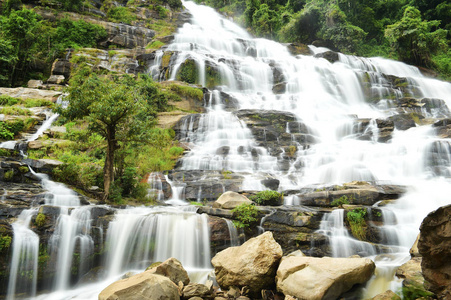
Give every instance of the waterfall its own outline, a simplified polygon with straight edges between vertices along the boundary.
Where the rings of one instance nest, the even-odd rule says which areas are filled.
[[[429,211],[451,202],[444,191],[451,190],[451,139],[440,137],[430,118],[450,117],[451,84],[422,76],[418,68],[383,58],[364,58],[340,54],[335,62],[309,55],[290,55],[286,46],[269,40],[252,38],[245,30],[221,16],[211,8],[184,1],[184,5],[192,15],[192,20],[181,27],[170,44],[156,51],[154,63],[148,70],[155,80],[179,80],[181,70],[188,61],[197,75],[192,80],[210,89],[205,99],[205,112],[185,117],[180,125],[180,140],[189,144],[191,150],[182,158],[176,171],[185,172],[194,171],[193,180],[203,179],[203,172],[234,171],[242,180],[233,181],[237,189],[251,191],[267,189],[261,179],[276,178],[280,181],[279,192],[311,189],[318,186],[330,186],[358,180],[377,184],[383,182],[407,186],[408,191],[394,203],[379,207],[385,224],[379,230],[391,255],[384,255],[375,245],[354,239],[345,223],[345,209],[334,209],[323,216],[319,232],[328,238],[333,256],[342,257],[358,254],[376,261],[378,275],[369,283],[368,290],[372,296],[389,288],[396,289],[399,285],[392,281],[394,269],[409,258],[408,251],[418,234],[419,225]],[[162,261],[172,256],[178,259],[191,274],[211,270],[208,216],[198,214],[187,203],[184,195],[191,193],[201,200],[205,191],[202,186],[188,186],[188,182],[160,174],[152,174],[148,179],[152,186],[148,194],[158,200],[181,207],[149,207],[111,209],[115,214],[101,239],[104,261],[99,264],[106,271],[100,282],[74,288],[75,283],[91,268],[89,257],[97,245],[92,237],[94,215],[93,206],[81,206],[79,197],[63,185],[53,182],[43,175],[36,174],[49,192],[45,204],[57,206],[60,212],[49,246],[51,259],[58,262],[59,268],[50,294],[40,295],[36,299],[96,299],[100,290],[129,271],[142,271],[153,262]],[[33,297],[36,291],[35,267],[39,242],[29,227],[30,212],[24,212],[14,227],[13,257],[8,290],[10,300],[21,289]],[[423,113],[426,120],[416,120],[408,129],[395,126],[396,116]],[[302,193],[285,196],[285,205],[302,206]],[[236,228],[227,220],[232,247],[238,244]],[[26,287],[20,286],[22,269],[33,275]],[[430,101],[415,103],[415,108],[402,106],[402,101],[410,98]],[[281,115],[290,116],[290,121],[283,120],[278,128],[271,128]],[[311,54],[319,54],[329,50],[310,46]],[[260,132],[254,126],[259,121],[268,123]],[[272,120],[258,120],[266,112],[272,113]],[[284,139],[290,141],[284,149],[278,146]],[[218,180],[224,192],[227,186]],[[246,116],[256,117],[245,123]],[[72,268],[78,270],[76,275],[71,273]],[[386,282],[379,285],[382,277]]]
[[[144,269],[154,262],[163,261],[171,257],[177,258],[187,270],[211,268],[210,259],[209,228],[207,224],[208,220],[206,215],[199,215],[195,212],[184,211],[179,208],[159,208],[138,208],[123,210],[118,212],[114,221],[110,222],[106,240],[108,246],[106,262],[108,276],[113,276],[131,269]]]
[[[23,210],[19,216],[18,220],[12,224],[14,234],[12,248],[12,256],[10,268],[10,273],[8,282],[7,299],[9,300],[14,298],[16,292],[23,293],[30,297],[36,296],[39,247],[39,236],[29,228],[31,219],[37,212],[37,209],[30,209],[28,210]]]

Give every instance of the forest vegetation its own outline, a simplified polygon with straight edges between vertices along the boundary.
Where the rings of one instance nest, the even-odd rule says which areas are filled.
[[[436,70],[442,78],[449,80],[451,76],[451,54],[450,50],[451,32],[451,5],[450,1],[430,0],[377,0],[373,1],[357,0],[336,0],[332,1],[316,0],[206,0],[207,4],[218,9],[229,16],[234,16],[238,22],[257,36],[268,38],[287,43],[297,42],[327,47],[340,52],[362,56],[380,56],[400,60],[407,63]]]

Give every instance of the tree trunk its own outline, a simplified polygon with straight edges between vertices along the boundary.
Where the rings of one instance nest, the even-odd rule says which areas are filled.
[[[114,180],[114,154],[117,147],[117,142],[115,138],[115,130],[114,126],[107,126],[107,150],[104,167],[104,200],[108,199],[111,186]]]

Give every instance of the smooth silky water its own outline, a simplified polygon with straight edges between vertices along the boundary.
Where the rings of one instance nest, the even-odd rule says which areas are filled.
[[[388,255],[380,255],[374,246],[354,239],[343,225],[343,210],[338,209],[324,216],[320,231],[330,239],[333,256],[344,257],[356,254],[372,258],[376,262],[378,275],[369,282],[364,297],[371,297],[388,289],[398,290],[401,286],[393,277],[396,268],[409,259],[409,251],[419,232],[419,225],[428,212],[451,202],[446,196],[451,187],[449,179],[451,162],[450,140],[438,138],[430,125],[419,126],[403,131],[395,130],[389,143],[378,142],[380,133],[376,123],[377,118],[384,119],[396,114],[395,100],[412,94],[419,98],[435,98],[444,100],[447,106],[451,106],[451,84],[423,77],[417,68],[403,63],[381,58],[364,58],[339,54],[339,61],[332,63],[324,59],[300,55],[295,57],[289,54],[285,46],[265,39],[255,39],[235,24],[217,14],[213,9],[188,2],[183,3],[193,16],[191,23],[184,25],[166,50],[178,51],[169,79],[174,80],[185,59],[194,59],[199,73],[198,83],[204,86],[208,83],[206,66],[215,66],[221,75],[221,83],[212,89],[205,114],[201,116],[197,131],[193,125],[194,119],[186,118],[181,137],[192,145],[192,149],[182,160],[181,170],[227,170],[244,173],[243,190],[263,190],[258,173],[270,173],[280,180],[279,190],[298,189],[312,185],[330,185],[356,181],[366,181],[406,185],[409,191],[394,204],[380,208],[386,221],[381,230],[393,252]],[[291,112],[308,127],[317,142],[306,149],[298,147],[295,160],[287,172],[279,170],[277,157],[273,157],[263,148],[259,149],[257,159],[251,155],[251,150],[257,148],[249,129],[217,99],[220,92],[225,92],[237,100],[239,109],[259,109]],[[354,129],[356,117],[370,119],[366,131],[371,133],[371,139],[359,140]],[[274,94],[272,90],[274,84],[272,66],[276,66],[286,82],[286,92]],[[406,78],[408,83],[403,91],[392,87],[383,74]],[[421,110],[425,118],[447,116],[439,109]],[[148,70],[157,79],[161,79],[158,69],[159,61]],[[286,206],[303,204],[295,197],[286,197]],[[317,54],[329,50],[310,46],[311,53]],[[230,148],[228,155],[218,154],[218,149],[225,146]],[[368,97],[379,97],[379,101],[370,104]],[[369,85],[369,95],[364,92],[364,84]],[[431,147],[437,157],[430,157]],[[162,57],[164,49],[156,55]]]
[[[192,150],[181,159],[180,170],[230,170],[244,175],[242,190],[262,190],[261,174],[271,174],[280,180],[279,190],[298,189],[315,184],[332,185],[358,180],[408,185],[408,192],[394,204],[381,207],[385,223],[382,230],[394,253],[380,255],[372,245],[353,239],[343,224],[343,210],[338,209],[324,216],[320,229],[330,240],[333,255],[344,257],[356,254],[372,258],[378,267],[376,276],[367,284],[365,297],[371,297],[390,288],[396,291],[400,284],[393,279],[394,269],[409,259],[408,251],[417,237],[419,225],[429,211],[451,202],[446,196],[451,187],[449,178],[451,162],[450,141],[436,137],[431,126],[418,126],[405,131],[393,131],[391,142],[379,143],[376,118],[386,118],[395,114],[393,100],[404,96],[401,91],[391,88],[381,73],[408,78],[412,91],[422,97],[442,99],[451,108],[451,84],[423,77],[417,68],[402,63],[380,58],[361,58],[339,54],[339,61],[332,63],[324,59],[301,55],[291,56],[284,45],[264,39],[255,39],[234,23],[223,18],[212,9],[189,2],[182,2],[192,15],[191,22],[184,24],[166,50],[178,51],[168,79],[174,80],[181,65],[187,58],[194,59],[199,72],[198,84],[207,85],[206,65],[214,65],[221,75],[221,83],[212,89],[206,110],[199,120],[199,129],[195,131],[189,117],[184,125],[184,140],[192,144]],[[31,297],[39,299],[96,299],[100,291],[129,271],[142,272],[151,262],[175,256],[189,270],[202,275],[196,281],[202,281],[211,269],[207,216],[196,214],[183,197],[184,184],[171,182],[175,192],[170,199],[165,199],[161,182],[162,175],[149,177],[151,184],[150,192],[159,200],[184,207],[133,208],[118,210],[106,233],[105,274],[99,282],[74,286],[68,283],[73,248],[83,248],[83,255],[89,256],[93,248],[89,225],[91,206],[82,206],[60,185],[42,177],[42,185],[49,190],[48,204],[60,207],[61,211],[51,244],[62,266],[49,294],[35,296],[36,288],[32,283],[28,292]],[[265,148],[258,147],[249,129],[219,101],[221,91],[236,99],[239,109],[259,109],[291,112],[307,126],[316,143],[307,148],[297,147],[296,158],[286,172],[278,168],[278,157],[271,156]],[[372,139],[359,141],[353,128],[355,117],[371,119],[366,130],[371,131]],[[273,72],[271,66],[276,66],[286,82],[286,92],[279,94],[273,94]],[[149,67],[149,73],[157,80],[163,79],[159,71],[163,50],[156,52],[155,64]],[[18,236],[29,234],[27,217],[23,216],[14,227]],[[376,103],[368,103],[362,85],[363,80],[367,80],[371,94],[382,99]],[[13,251],[30,251],[35,254],[36,243],[31,237],[29,245],[13,246]],[[431,147],[439,156],[439,167],[431,165],[428,154]],[[232,246],[239,243],[233,225],[228,222]],[[10,278],[9,299],[13,299],[16,279]],[[285,205],[301,205],[300,200],[287,196]],[[230,148],[228,155],[218,155],[218,149],[225,146]],[[312,53],[320,53],[328,50],[311,46]],[[34,268],[34,254],[29,254],[30,261],[25,263]],[[429,117],[440,116],[441,111],[431,111]],[[79,270],[87,270],[90,266],[79,266]],[[251,152],[257,148],[257,157]],[[288,123],[286,132],[290,133]]]

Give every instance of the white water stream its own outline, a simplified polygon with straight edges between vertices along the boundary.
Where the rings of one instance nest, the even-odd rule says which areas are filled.
[[[212,9],[189,2],[183,2],[193,16],[191,23],[183,26],[167,50],[176,52],[175,65],[170,70],[170,80],[176,79],[178,71],[187,59],[195,60],[199,74],[196,82],[204,86],[210,84],[208,70],[213,66],[221,75],[220,82],[213,88],[205,114],[200,117],[187,118],[183,127],[183,140],[192,143],[191,152],[182,159],[181,170],[226,170],[248,173],[241,189],[256,190],[262,189],[258,173],[270,173],[281,181],[279,190],[297,189],[314,184],[339,184],[356,180],[396,184],[408,186],[408,191],[399,201],[382,209],[383,216],[388,220],[381,230],[396,253],[387,259],[377,256],[377,251],[372,245],[355,240],[345,228],[343,210],[336,210],[324,217],[321,229],[330,239],[334,256],[364,255],[374,259],[379,267],[378,274],[387,273],[389,282],[394,269],[409,258],[408,252],[419,231],[419,225],[428,212],[451,202],[446,196],[451,189],[449,177],[451,164],[450,139],[440,139],[430,125],[417,126],[404,131],[395,129],[388,142],[379,141],[381,135],[375,119],[385,119],[403,111],[396,108],[396,101],[403,97],[434,98],[443,100],[447,107],[451,107],[451,84],[423,77],[417,68],[403,63],[380,58],[363,58],[339,54],[339,61],[332,63],[324,59],[301,55],[291,56],[285,46],[265,39],[255,39],[235,24],[223,18]],[[310,129],[317,142],[306,148],[299,147],[288,171],[282,171],[278,165],[278,157],[272,156],[262,147],[258,148],[248,128],[220,102],[220,92],[225,92],[237,101],[238,109],[278,110],[292,113]],[[365,132],[370,134],[369,140],[358,139],[355,122],[355,118],[370,120]],[[273,93],[275,78],[272,71],[275,65],[286,84],[285,92]],[[447,116],[446,107],[420,110],[427,119]],[[382,284],[376,288],[369,286],[367,296],[373,296],[388,287],[396,290],[397,285]],[[390,83],[388,74],[406,79],[402,89]],[[157,55],[156,64],[148,70],[158,79],[158,65],[163,54],[163,50]],[[301,204],[295,197],[287,197],[286,205]],[[328,51],[310,46],[311,52],[318,53]],[[227,156],[219,150],[228,146]],[[257,148],[257,158],[250,153]],[[286,132],[290,133],[288,123]]]
[[[192,150],[182,160],[181,170],[227,170],[246,173],[242,189],[261,190],[260,175],[269,173],[280,180],[279,190],[298,189],[313,184],[338,184],[355,180],[387,182],[409,186],[409,191],[394,204],[383,207],[386,224],[382,229],[390,244],[397,252],[390,256],[377,256],[377,251],[370,245],[352,239],[343,224],[343,210],[336,210],[324,217],[321,229],[330,239],[334,256],[364,255],[373,258],[378,266],[378,273],[392,278],[393,270],[408,258],[408,250],[417,236],[420,223],[428,212],[442,205],[451,203],[447,196],[451,188],[449,177],[451,173],[450,139],[438,139],[430,125],[413,127],[405,131],[395,130],[390,141],[386,143],[380,142],[376,119],[383,119],[398,113],[394,108],[396,100],[410,93],[417,93],[421,97],[440,98],[451,108],[451,84],[423,77],[416,68],[401,63],[379,58],[363,58],[341,55],[336,63],[311,56],[291,56],[283,45],[264,39],[254,39],[241,28],[217,14],[213,9],[188,2],[183,2],[193,16],[191,24],[184,24],[167,50],[177,51],[176,61],[169,78],[175,79],[178,69],[187,58],[195,59],[199,72],[198,83],[206,85],[209,79],[205,71],[207,66],[215,66],[221,75],[220,83],[212,92],[204,115],[200,116],[198,130],[193,126],[194,118],[186,120],[184,138],[193,145]],[[47,204],[58,206],[62,210],[50,245],[60,267],[50,294],[38,296],[37,299],[96,299],[100,291],[127,271],[142,271],[151,262],[176,256],[189,271],[199,271],[204,275],[211,268],[207,217],[184,208],[138,208],[118,210],[106,233],[105,281],[81,286],[71,290],[71,268],[74,262],[74,248],[81,248],[80,255],[87,257],[92,251],[91,206],[81,206],[78,198],[65,187],[42,177],[42,184],[50,193]],[[263,147],[258,146],[248,127],[221,104],[221,90],[237,100],[238,109],[275,110],[292,113],[308,127],[317,142],[305,148],[299,146],[287,172],[279,168],[279,157],[273,156]],[[353,128],[355,117],[371,119],[366,130],[373,132],[370,140],[358,140]],[[409,86],[402,91],[391,86],[380,72],[407,78]],[[275,65],[286,83],[286,91],[278,94],[273,93]],[[368,295],[378,294],[388,288],[396,289],[396,284],[389,283],[375,284],[376,278],[368,288]],[[160,178],[153,177],[152,191],[158,200],[164,200]],[[173,185],[181,187],[170,200],[177,204],[185,203],[183,197],[184,186],[174,181]],[[11,271],[9,299],[13,299],[18,277]],[[163,51],[157,53],[156,64],[148,70],[158,78],[158,67]],[[13,246],[14,251],[30,248],[34,254],[37,246]],[[442,111],[437,110],[423,113],[428,117],[440,116]],[[21,229],[27,235],[30,222],[24,219]],[[228,147],[228,155],[218,154],[218,149]],[[377,95],[381,100],[372,104],[368,98]],[[236,244],[235,231],[231,227],[232,245]],[[30,254],[28,265],[34,266],[35,256]],[[369,84],[370,95],[365,93],[364,84]],[[297,200],[291,198],[291,205],[302,204]],[[29,292],[32,296],[36,289],[32,283]],[[327,50],[311,47],[317,53]],[[89,267],[80,265],[79,271]],[[288,124],[286,132],[291,133]]]

